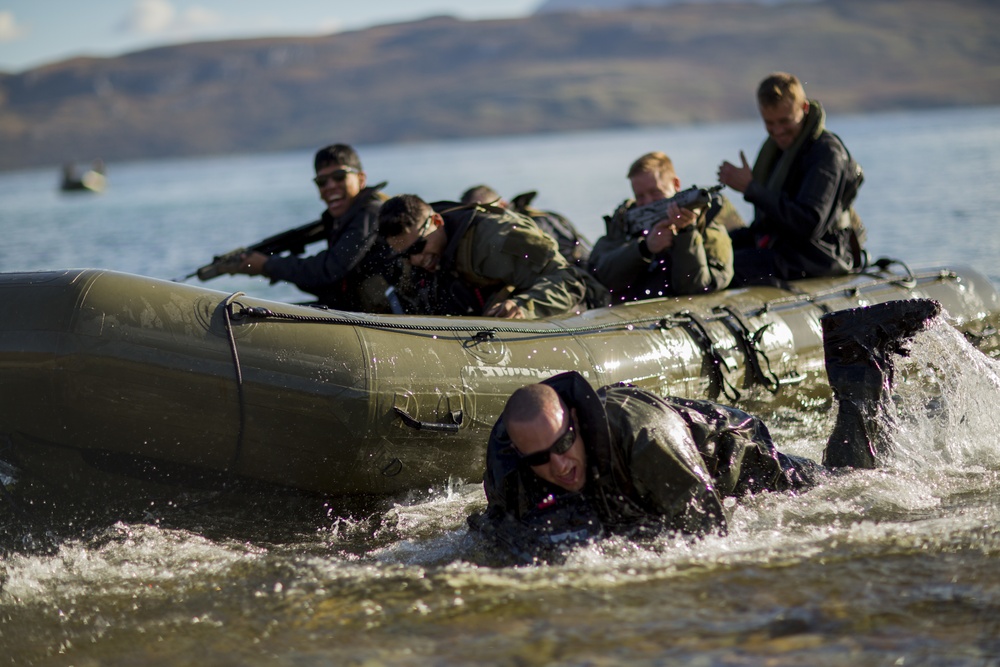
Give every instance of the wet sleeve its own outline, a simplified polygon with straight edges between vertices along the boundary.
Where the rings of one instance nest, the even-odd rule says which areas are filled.
[[[670,526],[688,533],[703,534],[725,527],[725,518],[720,497],[714,487],[714,483],[702,460],[695,442],[684,420],[659,399],[629,400],[616,416],[613,406],[608,409],[609,416],[623,441],[624,450],[630,452],[628,464],[633,483],[644,504],[662,516]]]
[[[690,227],[676,235],[671,250],[672,288],[675,294],[682,295],[703,293],[726,288],[733,275],[733,255],[732,244],[727,231],[714,221],[706,226],[704,233]]]
[[[511,298],[524,308],[530,317],[545,317],[569,312],[583,303],[586,287],[581,276],[556,249],[556,242],[532,225],[517,223],[506,225],[499,229],[477,229],[475,265],[472,269],[481,277],[508,285],[512,288]]]
[[[758,182],[751,183],[744,194],[745,200],[753,204],[768,222],[766,232],[778,234],[804,242],[818,240],[831,231],[830,224],[835,223],[834,208],[838,206],[839,198],[847,167],[847,153],[835,139],[814,141],[803,158],[801,168],[805,171],[797,192],[772,192]]]
[[[377,240],[377,216],[378,206],[370,204],[361,209],[352,217],[339,237],[328,245],[327,249],[309,257],[293,256],[272,256],[265,265],[265,271],[272,280],[289,281],[305,291],[313,291],[331,286],[344,278],[360,264]]]

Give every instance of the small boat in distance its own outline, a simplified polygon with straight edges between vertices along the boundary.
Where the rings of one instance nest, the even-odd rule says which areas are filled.
[[[103,192],[107,183],[104,162],[99,159],[93,162],[90,168],[81,174],[78,174],[75,164],[71,162],[66,163],[63,168],[60,190],[64,192],[92,192],[96,193]]]

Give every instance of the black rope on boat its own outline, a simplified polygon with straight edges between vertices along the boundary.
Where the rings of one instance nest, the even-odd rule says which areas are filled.
[[[728,381],[724,368],[726,364],[714,341],[709,334],[706,321],[697,315],[689,311],[683,311],[680,315],[686,319],[685,326],[702,349],[710,372],[710,400],[716,400],[721,392],[731,401],[738,401],[742,394]]]
[[[330,315],[306,315],[276,311],[260,306],[241,306],[238,311],[231,311],[234,319],[276,320],[309,323],[356,326],[376,329],[436,333],[471,333],[471,344],[489,341],[501,333],[540,336],[561,336],[618,330],[629,330],[640,327],[668,328],[688,325],[689,319],[685,317],[654,315],[607,323],[564,328],[499,325],[488,326],[464,324],[420,324],[340,311]],[[745,316],[762,315],[782,306],[809,303],[829,312],[829,306],[820,302],[824,297],[856,295],[862,291],[884,285],[897,285],[911,290],[920,279],[957,279],[957,273],[946,270],[914,274],[907,268],[907,278],[881,276],[863,272],[872,279],[865,284],[832,288],[814,292],[803,292],[765,302],[759,307],[740,313]],[[879,268],[898,263],[906,268],[902,262],[882,258],[874,264]],[[707,322],[726,319],[730,315],[717,313],[701,319]]]
[[[756,330],[752,330],[748,321],[736,310],[728,306],[720,306],[715,308],[713,312],[726,313],[739,325],[737,331],[744,352],[747,368],[752,373],[748,374],[748,381],[762,385],[772,393],[777,393],[781,387],[781,381],[771,368],[768,356],[759,346],[761,340],[765,331],[773,323],[768,323]]]
[[[888,267],[895,264],[901,266],[906,272],[907,278],[899,281],[898,284],[911,289],[916,286],[916,279],[911,269],[905,263],[900,260],[886,257],[881,257],[871,265],[882,271],[887,271]]]
[[[664,321],[671,326],[685,325],[686,319],[680,318],[672,320],[659,315],[624,320],[611,324],[607,323],[565,328],[542,328],[538,327],[493,325],[486,326],[463,324],[450,325],[438,324],[428,325],[378,319],[340,311],[339,316],[327,316],[305,315],[272,311],[262,307],[244,307],[237,313],[240,317],[262,319],[277,319],[309,323],[348,325],[371,328],[410,331],[472,333],[475,340],[482,341],[492,339],[499,333],[553,336],[620,329],[630,329],[648,324],[662,329]]]
[[[235,467],[237,462],[241,455],[243,447],[246,422],[246,407],[242,371],[232,323],[232,319],[234,315],[231,311],[232,305],[236,298],[246,295],[242,292],[235,292],[225,299],[222,304],[226,332],[229,343],[236,376],[239,416],[239,424],[235,450],[232,458],[227,468],[227,472],[231,472]]]
[[[766,302],[754,314],[763,314],[769,312],[775,307],[807,302],[829,311],[829,307],[817,302],[824,297],[843,295],[848,297],[858,295],[865,290],[885,285],[894,285],[907,289],[914,289],[921,279],[942,281],[958,279],[958,274],[954,271],[945,269],[914,274],[902,261],[886,258],[882,258],[873,264],[877,268],[887,267],[892,264],[899,264],[907,270],[907,276],[902,278],[898,276],[886,277],[865,271],[861,274],[872,278],[868,283],[846,287],[836,287],[774,299]]]

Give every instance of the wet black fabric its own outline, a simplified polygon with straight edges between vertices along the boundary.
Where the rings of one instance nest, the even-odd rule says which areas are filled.
[[[359,290],[368,278],[381,275],[387,270],[388,248],[378,237],[378,212],[384,199],[380,192],[381,186],[364,188],[354,200],[349,210],[342,216],[335,218],[325,210],[320,219],[326,229],[327,248],[312,256],[271,256],[265,265],[265,274],[274,281],[285,281],[295,284],[300,290],[316,296],[319,303],[335,309],[354,311],[365,310],[365,297]]]
[[[704,401],[664,398],[631,386],[617,385],[594,390],[578,372],[567,372],[546,380],[570,408],[575,408],[587,455],[587,484],[581,494],[572,494],[537,477],[532,470],[521,465],[512,447],[502,419],[496,423],[489,439],[484,487],[489,505],[484,513],[469,518],[472,529],[505,545],[516,540],[522,547],[536,535],[540,551],[554,547],[536,527],[538,513],[547,513],[549,525],[558,521],[560,503],[584,498],[599,523],[587,531],[576,530],[576,534],[597,537],[607,534],[652,535],[668,529],[695,536],[727,530],[722,498],[766,491],[784,491],[810,487],[821,468],[813,462],[779,453],[762,421],[738,409]],[[548,532],[566,533],[551,527]]]

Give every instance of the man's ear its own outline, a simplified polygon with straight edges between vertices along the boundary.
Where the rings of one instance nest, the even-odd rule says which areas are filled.
[[[435,228],[439,228],[444,224],[443,217],[438,213],[434,212],[432,215],[432,223]]]
[[[364,171],[358,173],[359,189],[365,189],[367,180],[365,172]]]

